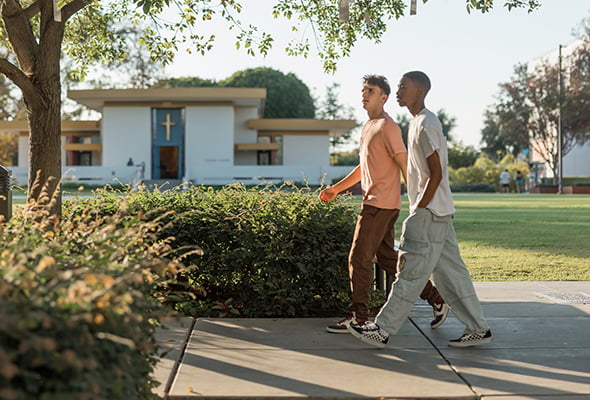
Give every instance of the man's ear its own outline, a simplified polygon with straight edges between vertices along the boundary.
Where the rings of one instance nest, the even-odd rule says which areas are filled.
[[[419,87],[417,88],[419,92],[422,99],[426,99],[425,98],[427,94],[427,92],[425,88],[421,86],[417,86]]]

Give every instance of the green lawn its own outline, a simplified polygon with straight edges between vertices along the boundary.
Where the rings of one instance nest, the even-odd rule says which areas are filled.
[[[501,280],[590,280],[590,195],[506,195],[502,196],[455,196],[456,210],[455,226],[464,259],[472,274],[474,280],[488,281]]]
[[[576,280],[590,280],[590,195],[515,195],[482,194],[480,195],[454,195],[456,213],[454,223],[463,257],[475,281]],[[407,215],[408,200],[404,197],[400,219],[396,226],[396,237],[401,233],[401,222]],[[355,202],[361,201],[356,197]]]

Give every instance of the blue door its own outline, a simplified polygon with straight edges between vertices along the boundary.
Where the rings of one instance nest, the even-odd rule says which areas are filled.
[[[152,111],[152,179],[168,179],[173,180],[182,178],[184,173],[184,110],[181,108],[154,108]]]

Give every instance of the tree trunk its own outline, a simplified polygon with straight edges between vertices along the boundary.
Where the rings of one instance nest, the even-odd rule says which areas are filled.
[[[61,217],[61,154],[62,150],[61,141],[61,86],[59,78],[59,60],[58,60],[55,74],[45,78],[39,77],[37,87],[41,93],[33,99],[26,98],[28,109],[28,118],[30,130],[29,143],[29,161],[28,200],[29,204],[42,205],[50,205],[49,211],[54,216]]]
[[[61,45],[63,38],[63,23],[53,21],[53,6],[51,1],[44,1],[40,3],[41,16],[40,29],[41,35],[33,63],[33,73],[29,76],[34,90],[23,93],[26,102],[30,132],[29,141],[29,163],[28,196],[29,204],[49,206],[50,215],[61,218],[61,155],[62,151],[61,140],[61,88],[60,67]]]

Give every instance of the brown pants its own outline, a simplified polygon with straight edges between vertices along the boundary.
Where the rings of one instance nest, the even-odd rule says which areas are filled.
[[[374,277],[373,264],[373,259],[376,258],[377,262],[381,268],[394,277],[397,275],[397,252],[394,248],[394,226],[399,216],[399,209],[383,209],[367,205],[364,205],[358,217],[349,256],[349,273],[352,294],[351,311],[355,312],[358,319],[362,320],[368,318],[368,305],[370,292]],[[443,302],[436,289],[429,280],[420,296],[431,304]]]

